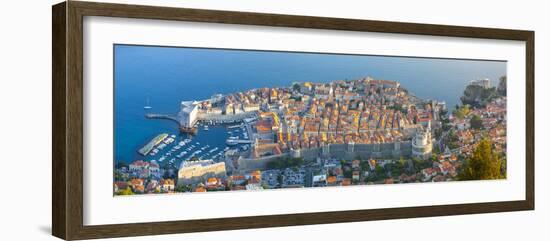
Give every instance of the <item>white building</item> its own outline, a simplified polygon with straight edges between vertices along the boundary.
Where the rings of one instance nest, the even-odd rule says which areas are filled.
[[[420,127],[412,141],[412,156],[418,158],[423,159],[427,159],[431,156],[433,144],[432,139],[430,126],[429,124],[425,131],[422,127]]]
[[[179,119],[181,120],[181,124],[182,124],[186,127],[192,127],[195,123],[197,118],[198,110],[198,102],[194,101],[182,101],[181,104],[181,109]]]
[[[254,104],[245,104],[243,107],[244,111],[247,112],[259,111],[260,109],[260,105],[256,103]]]
[[[490,88],[491,86],[490,80],[486,78],[484,79],[474,80],[470,81],[471,86],[472,85],[475,85],[480,86],[486,89]]]

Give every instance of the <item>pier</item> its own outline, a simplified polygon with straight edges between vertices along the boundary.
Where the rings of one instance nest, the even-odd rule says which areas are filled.
[[[228,139],[226,142],[226,144],[230,145],[243,144],[251,144],[255,142],[251,140],[232,139]]]
[[[174,121],[179,123],[179,122],[175,116],[172,116],[164,114],[146,114],[146,118],[151,119],[166,119]]]
[[[226,127],[229,129],[232,129],[239,128],[244,126],[244,124],[240,124],[238,125],[234,125]]]
[[[178,118],[180,115],[175,116],[166,114],[146,114],[145,117],[149,119],[164,119],[173,121],[177,123],[179,128],[180,132],[185,133],[192,134],[196,134],[197,130],[196,126],[195,128],[196,121],[190,126],[186,124],[185,120]]]

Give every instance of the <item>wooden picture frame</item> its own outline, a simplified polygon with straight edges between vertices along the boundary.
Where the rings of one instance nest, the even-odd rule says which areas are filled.
[[[534,209],[534,84],[534,32],[530,31],[393,22],[285,15],[175,8],[72,1],[67,1],[52,7],[52,62],[53,115],[52,128],[52,232],[54,236],[68,240],[179,233],[302,225],[438,216],[529,210]],[[103,16],[121,18],[133,18],[269,26],[391,33],[524,41],[526,45],[525,53],[526,59],[526,154],[525,158],[526,172],[525,200],[467,204],[428,206],[330,212],[209,219],[185,221],[177,221],[87,226],[83,224],[83,87],[83,16]]]

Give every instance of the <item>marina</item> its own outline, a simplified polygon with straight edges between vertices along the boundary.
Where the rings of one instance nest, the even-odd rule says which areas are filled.
[[[145,156],[149,154],[152,150],[158,150],[156,149],[152,149],[154,148],[162,142],[167,136],[168,138],[168,134],[164,133],[162,133],[154,138],[138,151],[141,155]]]
[[[221,161],[221,158],[225,156],[225,152],[232,149],[248,150],[252,141],[248,140],[249,133],[245,123],[235,125],[231,125],[214,122],[206,122],[209,124],[196,123],[197,132],[194,134],[177,132],[173,134],[163,133],[156,136],[146,144],[138,151],[144,160],[149,162],[154,161],[158,163],[162,166],[167,166],[178,167],[183,162],[194,159],[203,160],[212,159],[216,161]],[[175,127],[173,131],[178,131]]]

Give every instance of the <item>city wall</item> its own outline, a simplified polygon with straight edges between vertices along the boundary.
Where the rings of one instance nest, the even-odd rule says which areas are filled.
[[[245,112],[233,114],[228,114],[230,115],[224,114],[204,113],[199,112],[197,116],[198,120],[209,121],[231,122],[236,122],[241,121],[247,118],[255,116],[256,112]]]
[[[237,163],[238,163],[238,167],[236,169],[237,172],[240,172],[244,171],[244,172],[256,170],[265,170],[269,162],[275,161],[279,158],[287,157],[290,155],[287,153],[283,153],[285,154],[266,156],[267,157],[253,158],[240,158]]]
[[[269,162],[277,160],[279,158],[288,156],[295,157],[300,157],[306,160],[313,160],[318,157],[327,158],[331,158],[351,160],[356,158],[367,159],[373,158],[378,159],[390,158],[395,159],[402,157],[410,157],[412,152],[412,146],[411,141],[377,144],[332,144],[322,147],[297,150],[293,150],[289,153],[253,159],[247,158],[242,158],[238,160],[238,170],[240,171],[265,170]]]

